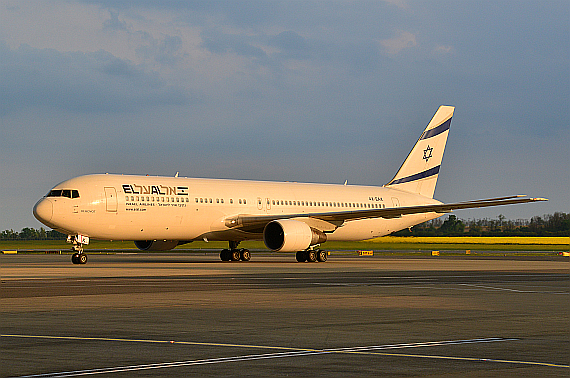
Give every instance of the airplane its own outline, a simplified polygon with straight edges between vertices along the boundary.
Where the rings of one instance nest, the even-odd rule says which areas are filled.
[[[107,174],[95,174],[76,177],[56,185],[33,208],[33,215],[45,225],[68,235],[68,242],[73,244],[72,263],[84,264],[88,261],[83,247],[90,239],[109,240],[132,240],[141,251],[165,251],[193,241],[227,241],[230,247],[219,252],[222,261],[250,261],[250,250],[237,247],[244,240],[262,240],[268,249],[278,252],[295,252],[297,262],[327,261],[327,253],[318,247],[327,241],[357,241],[380,237],[441,216],[454,210],[547,201],[543,198],[528,198],[524,194],[446,204],[433,198],[451,122],[454,110],[453,106],[440,106],[392,180],[382,186],[370,186],[277,182],[195,178],[129,175]]]

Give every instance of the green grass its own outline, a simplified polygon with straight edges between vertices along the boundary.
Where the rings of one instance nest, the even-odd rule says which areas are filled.
[[[448,250],[515,251],[570,251],[570,237],[395,237],[389,236],[360,242],[328,242],[323,244],[323,248],[329,250],[406,250],[417,251]],[[64,241],[53,241],[0,241],[0,250],[56,250],[69,251],[72,246]],[[101,250],[130,249],[137,250],[132,241],[102,241],[92,240],[90,244],[85,246],[85,250]],[[189,249],[194,250],[209,249],[220,250],[228,247],[227,242],[209,242],[199,241],[177,247],[177,249]],[[266,249],[262,241],[248,241],[240,244],[240,247],[251,249]]]

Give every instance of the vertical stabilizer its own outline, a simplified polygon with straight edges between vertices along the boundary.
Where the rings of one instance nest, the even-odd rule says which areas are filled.
[[[452,118],[454,110],[453,106],[440,106],[393,179],[384,186],[419,194],[426,197],[433,198],[434,193],[440,167],[442,160]]]

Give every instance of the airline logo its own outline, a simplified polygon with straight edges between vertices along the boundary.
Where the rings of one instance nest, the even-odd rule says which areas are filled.
[[[123,184],[122,187],[125,194],[131,194],[154,195],[171,195],[188,196],[188,187],[182,186],[175,186],[153,185],[145,185],[127,184]]]
[[[423,151],[423,158],[427,163],[429,159],[430,158],[432,157],[432,154],[433,148],[428,145],[426,149],[424,150]]]

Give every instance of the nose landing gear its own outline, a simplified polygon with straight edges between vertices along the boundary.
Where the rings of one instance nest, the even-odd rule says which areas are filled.
[[[87,264],[87,256],[84,252],[83,245],[89,243],[89,238],[85,236],[81,235],[69,235],[67,239],[67,243],[73,243],[72,249],[73,253],[71,259],[73,264]]]

